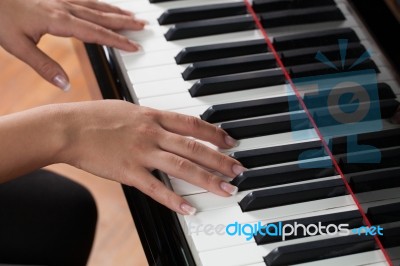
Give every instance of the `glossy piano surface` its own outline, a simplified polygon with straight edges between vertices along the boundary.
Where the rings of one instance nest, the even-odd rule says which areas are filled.
[[[266,47],[261,47],[251,44],[248,49],[233,49],[231,45],[227,50],[217,45],[225,42],[236,45],[240,42],[256,41],[262,38],[252,26],[248,28],[247,18],[243,18],[234,28],[226,31],[226,27],[221,27],[217,25],[210,27],[217,37],[207,36],[207,30],[193,33],[193,29],[197,30],[204,26],[190,22],[190,16],[186,17],[186,26],[191,30],[187,31],[183,28],[171,38],[185,38],[182,40],[167,42],[162,34],[169,30],[169,25],[159,26],[156,20],[163,11],[175,8],[219,3],[222,11],[213,13],[211,8],[207,18],[214,16],[226,16],[225,12],[233,12],[239,16],[243,15],[243,1],[220,0],[216,1],[208,0],[200,2],[190,0],[164,1],[154,1],[152,5],[146,0],[129,1],[108,0],[122,7],[138,10],[138,16],[143,15],[143,18],[150,20],[151,30],[146,33],[126,33],[134,38],[146,48],[153,52],[147,54],[131,55],[118,51],[94,45],[86,45],[87,50],[104,98],[121,99],[127,100],[138,104],[156,107],[168,110],[176,110],[188,114],[197,115],[204,114],[208,107],[213,106],[225,119],[228,112],[232,120],[239,119],[239,125],[234,121],[215,121],[241,134],[238,126],[246,128],[240,119],[270,115],[257,111],[257,100],[268,96],[274,99],[274,111],[279,113],[286,109],[287,101],[279,102],[276,96],[284,95],[284,91],[274,77],[274,83],[263,81],[249,87],[256,79],[246,77],[236,91],[226,92],[224,97],[210,94],[204,88],[200,87],[202,94],[207,95],[192,98],[187,91],[194,85],[199,77],[193,77],[193,81],[188,78],[183,80],[180,73],[185,71],[203,76],[214,88],[217,81],[223,84],[231,84],[225,80],[219,81],[209,75],[218,71],[230,74],[240,73],[243,66],[236,65],[244,60],[249,60],[251,64],[245,64],[249,71],[264,71],[264,66],[256,63],[250,55],[266,52]],[[238,195],[227,200],[210,195],[203,190],[179,184],[179,180],[167,176],[162,173],[153,173],[179,193],[186,196],[190,201],[195,203],[201,213],[195,217],[179,217],[133,188],[123,186],[125,194],[148,260],[150,265],[195,265],[199,260],[205,265],[234,265],[264,265],[268,263],[275,265],[290,263],[277,256],[272,252],[266,256],[277,244],[272,244],[261,246],[256,245],[254,241],[247,242],[237,238],[218,238],[214,237],[206,238],[202,236],[195,238],[188,237],[184,227],[191,222],[216,224],[224,222],[229,223],[235,219],[245,222],[257,220],[264,221],[268,220],[279,221],[285,217],[304,218],[301,209],[314,208],[312,215],[329,215],[328,209],[336,208],[342,213],[354,211],[354,205],[347,194],[339,194],[332,198],[322,198],[314,197],[312,203],[308,203],[309,199],[304,198],[308,193],[297,194],[295,207],[290,209],[268,207],[256,204],[255,210],[251,211],[243,216],[236,202],[242,202],[241,206],[246,204],[245,198],[251,186],[243,189]],[[367,7],[364,0],[352,0],[351,6],[343,0],[331,1],[317,1],[310,0],[297,2],[306,4],[300,8],[311,8],[309,12],[314,12],[315,8],[319,8],[317,12],[326,12],[326,16],[332,16],[333,22],[323,21],[325,17],[316,18],[322,26],[320,31],[327,44],[321,44],[327,53],[334,48],[325,45],[330,44],[329,38],[333,39],[336,43],[339,36],[346,36],[350,41],[353,37],[352,32],[346,29],[354,30],[356,36],[354,40],[354,51],[359,51],[362,47],[357,46],[358,38],[367,49],[374,48],[387,55],[391,62],[388,64],[379,53],[373,57],[378,68],[384,71],[379,76],[382,82],[387,82],[397,97],[400,92],[393,73],[400,73],[399,64],[398,41],[390,37],[399,33],[399,26],[383,2],[379,0],[370,0]],[[296,146],[284,139],[286,128],[282,127],[280,137],[266,136],[266,131],[261,131],[255,135],[240,135],[242,139],[241,146],[234,150],[225,152],[232,152],[242,160],[251,163],[257,169],[251,169],[244,178],[248,179],[252,176],[271,176],[270,171],[283,171],[278,166],[270,168],[266,174],[265,161],[272,162],[270,154],[277,161],[273,164],[285,162],[289,153],[293,157],[293,151],[298,152],[307,147],[315,146],[316,136],[311,133],[310,138],[315,142],[308,142],[305,146],[301,143]],[[398,193],[398,185],[389,186],[394,180],[389,174],[387,181],[374,181],[373,176],[377,170],[371,169],[367,172],[363,172],[359,169],[345,168],[350,174],[353,187],[360,191],[360,201],[364,209],[369,211],[368,215],[372,217],[386,217],[385,214],[378,216],[373,216],[380,205],[385,206],[397,201],[386,197],[370,189],[378,183],[385,192],[394,189],[394,193]],[[275,27],[284,21],[277,14],[275,20],[265,17],[266,28],[275,40],[276,49],[286,53],[285,42],[285,36],[294,36],[298,34],[307,34],[311,25],[302,25],[282,27]],[[352,254],[342,257],[324,260],[324,265],[336,265],[340,262],[344,265],[385,265],[382,255],[379,251],[368,248],[371,242],[366,243],[364,253]],[[316,185],[315,191],[321,191],[320,185],[326,184],[328,190],[330,186],[342,186],[337,183],[340,178],[333,173],[313,173],[313,178],[319,179],[316,183],[297,170],[289,173],[289,177],[295,173],[299,181]],[[195,54],[192,58],[180,65],[176,64],[179,52],[189,47],[203,58],[209,57],[209,65],[196,63]],[[305,64],[301,55],[307,54],[308,45],[300,46],[306,36],[300,36],[296,46],[301,53],[291,53],[288,61],[294,65]],[[394,152],[387,146],[400,146],[395,137],[397,133],[394,131],[382,136],[388,140],[389,145],[378,147],[388,155],[388,167],[393,167],[390,155]],[[382,49],[376,48],[375,41],[371,40],[359,26],[359,20],[352,21],[353,16],[364,21]],[[253,110],[253,114],[246,117],[237,117],[237,106],[231,106],[232,103],[246,105],[247,110]],[[299,191],[304,188],[300,185],[296,187],[277,188],[275,193],[291,193]],[[341,154],[343,140],[338,138],[334,140],[334,153]],[[259,144],[271,142],[276,146],[287,147],[278,149],[282,162],[279,161],[275,148]],[[374,137],[367,134],[363,137],[366,143],[380,144]],[[342,23],[333,4],[338,6],[347,19]],[[261,260],[251,261],[243,260],[244,254],[258,256]],[[198,52],[206,45],[210,45],[217,53]],[[292,243],[297,243],[296,249],[305,248],[300,243],[307,243],[308,239],[297,239]],[[240,60],[218,60],[218,56],[227,57],[239,56]],[[260,196],[273,200],[278,198],[260,191]],[[377,28],[374,22],[378,17],[385,26]],[[266,12],[263,8],[262,4],[269,1],[253,1],[260,4],[260,12]],[[258,121],[254,120],[250,123],[268,124],[269,120]],[[305,19],[300,14],[293,12],[294,19]],[[230,216],[221,214],[222,209],[231,211]],[[273,87],[276,91],[272,93],[266,89],[260,88],[264,86],[269,89]],[[266,187],[266,183],[256,184],[258,188]],[[371,201],[371,198],[380,199],[380,204]],[[233,242],[233,248],[227,248],[227,242]],[[282,253],[295,254],[290,250],[283,250]],[[193,63],[192,69],[187,69],[187,63]],[[282,10],[282,5],[278,4],[273,7]],[[195,37],[191,34],[200,35],[192,40],[185,37]],[[150,90],[154,87],[161,87],[162,90]],[[154,71],[161,74],[154,79]],[[306,265],[319,265],[317,261]],[[388,228],[395,235],[396,225],[394,229]],[[284,170],[294,168],[289,164]],[[364,180],[363,176],[368,176],[368,183]],[[187,195],[188,191],[192,191],[194,195]],[[193,12],[195,17],[202,13]],[[232,21],[221,22],[229,25]],[[227,11],[225,4],[231,5]],[[340,35],[335,35],[336,31],[341,31]],[[320,237],[315,237],[314,241],[319,241]],[[314,186],[305,186],[310,190]],[[389,250],[397,254],[397,250]],[[310,40],[316,40],[311,35]],[[397,246],[392,243],[389,247]],[[333,37],[328,36],[331,31]],[[160,40],[160,44],[153,41]],[[391,243],[389,239],[384,243]],[[386,75],[387,68],[390,73]],[[271,105],[271,100],[266,103]],[[179,102],[178,107],[174,102]],[[388,172],[382,172],[385,176]],[[393,98],[389,95],[384,97]],[[282,40],[278,42],[280,36]],[[258,161],[253,160],[258,157]],[[220,258],[230,258],[225,260]],[[331,240],[328,245],[332,244]]]

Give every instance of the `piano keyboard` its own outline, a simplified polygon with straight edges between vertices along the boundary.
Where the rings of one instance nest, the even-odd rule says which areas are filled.
[[[236,148],[220,151],[239,159],[249,170],[232,180],[241,192],[229,198],[220,197],[171,176],[169,182],[175,192],[183,196],[199,210],[194,216],[177,216],[197,265],[358,265],[399,265],[400,261],[400,155],[400,127],[389,122],[389,118],[397,108],[400,87],[391,67],[347,1],[343,0],[301,0],[297,1],[253,0],[252,5],[285,66],[293,78],[329,74],[338,72],[314,60],[315,54],[320,50],[336,64],[341,65],[338,39],[348,39],[348,46],[346,66],[350,67],[363,52],[372,51],[371,58],[358,66],[357,70],[376,69],[377,75],[383,127],[380,132],[364,132],[357,137],[361,143],[375,146],[382,152],[381,164],[346,164],[346,139],[332,134],[332,152],[372,225],[382,225],[384,236],[380,239],[392,261],[387,261],[382,250],[378,248],[373,238],[320,235],[293,238],[285,241],[267,239],[257,236],[247,240],[243,236],[209,235],[204,232],[188,233],[194,225],[227,225],[233,223],[266,224],[280,222],[289,223],[294,220],[317,223],[322,220],[352,224],[355,228],[363,225],[362,218],[355,203],[334,168],[303,168],[299,167],[298,154],[311,148],[321,148],[321,142],[313,128],[300,129],[301,139],[293,137],[288,106],[289,94],[284,75],[242,0],[179,0],[174,1],[124,0],[105,0],[110,3],[131,11],[139,18],[150,22],[143,31],[122,33],[142,45],[140,52],[129,53],[115,49],[110,50],[117,62],[134,102],[140,105],[196,116],[220,126],[241,142]],[[330,158],[322,153],[302,163],[329,163]],[[303,112],[299,112],[299,119],[307,119]],[[358,75],[355,80],[362,80],[363,74]]]

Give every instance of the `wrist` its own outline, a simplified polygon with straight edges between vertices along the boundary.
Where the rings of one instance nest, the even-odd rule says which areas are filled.
[[[52,126],[53,132],[56,132],[56,136],[54,137],[53,150],[53,158],[50,164],[60,163],[64,163],[69,164],[75,166],[78,159],[79,151],[77,151],[79,146],[78,144],[80,136],[81,129],[83,124],[79,110],[76,104],[66,103],[68,104],[60,104],[51,106],[53,113],[53,120],[55,121]]]

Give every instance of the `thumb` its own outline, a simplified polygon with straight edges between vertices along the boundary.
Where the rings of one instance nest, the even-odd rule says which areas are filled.
[[[18,44],[10,47],[9,52],[32,67],[36,72],[46,80],[56,86],[65,91],[67,91],[70,89],[70,85],[69,80],[67,75],[61,66],[38,48],[29,38],[25,37],[25,39],[20,41]]]

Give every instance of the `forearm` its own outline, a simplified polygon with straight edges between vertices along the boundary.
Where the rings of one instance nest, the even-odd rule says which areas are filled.
[[[64,148],[68,140],[67,126],[62,119],[65,115],[59,105],[49,105],[18,113],[0,117],[0,141],[1,145],[0,154],[0,183],[4,182],[23,174],[50,164],[56,163],[60,153]]]

